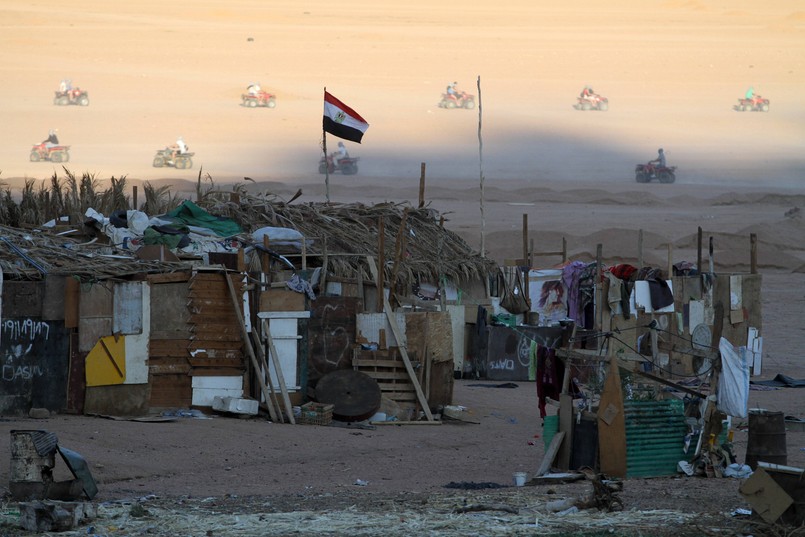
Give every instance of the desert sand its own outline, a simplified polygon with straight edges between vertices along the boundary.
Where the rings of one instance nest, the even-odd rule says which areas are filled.
[[[479,248],[482,233],[488,256],[500,261],[521,256],[523,214],[537,250],[556,250],[565,236],[571,256],[590,260],[601,242],[606,263],[637,261],[637,230],[644,229],[645,261],[665,266],[669,243],[675,260],[695,260],[697,227],[714,238],[716,271],[748,271],[750,233],[757,233],[764,294],[765,377],[780,372],[802,379],[803,318],[805,311],[805,226],[796,209],[805,207],[805,12],[800,1],[663,0],[458,2],[311,1],[205,0],[66,3],[45,0],[0,4],[0,102],[4,103],[0,133],[0,180],[15,193],[27,179],[45,183],[53,174],[64,175],[61,165],[28,162],[28,151],[54,128],[72,153],[67,169],[105,179],[124,176],[132,183],[170,184],[175,192],[193,192],[197,178],[223,186],[233,182],[288,198],[301,187],[305,195],[296,203],[325,201],[325,178],[317,173],[324,88],[356,110],[371,124],[361,145],[347,143],[351,155],[361,157],[358,175],[329,177],[330,200],[341,203],[417,202],[421,162],[427,163],[427,203],[447,217],[447,225]],[[132,425],[81,418],[10,425],[51,427],[96,462],[109,498],[143,493],[180,494],[341,494],[359,477],[385,486],[366,492],[432,491],[451,480],[499,480],[541,456],[541,447],[526,446],[540,427],[533,411],[517,414],[518,429],[491,426],[531,397],[483,398],[459,384],[456,403],[475,405],[483,427],[445,441],[438,431],[372,432],[365,446],[346,444],[341,468],[324,464],[293,472],[263,465],[259,479],[249,479],[247,449],[229,462],[220,458],[257,433],[246,421],[208,438],[222,449],[186,453],[181,431],[120,456],[118,440],[133,431]],[[714,510],[740,505],[736,482],[724,487],[701,481],[655,495],[656,484],[640,484],[627,495],[632,507],[696,509],[702,497],[718,497]],[[660,146],[678,169],[676,184],[635,184],[634,165],[652,159]],[[195,154],[193,169],[152,168],[153,153],[182,135]],[[479,152],[479,110],[446,110],[436,106],[443,89],[452,81],[480,99],[482,148]],[[751,402],[803,417],[803,396],[795,391],[753,392]],[[322,460],[299,451],[316,444],[316,428],[277,436],[295,455],[283,464]],[[90,106],[53,106],[53,93],[63,77],[89,92]],[[278,98],[276,109],[242,107],[240,97],[248,83],[258,81]],[[610,100],[608,112],[581,112],[571,108],[585,83]],[[769,113],[736,112],[733,107],[749,86],[772,102]],[[447,448],[444,443],[464,446],[452,467],[425,454]],[[396,462],[374,454],[385,443],[406,446]],[[324,443],[352,441],[354,432],[328,430]],[[789,449],[801,465],[801,434]],[[135,434],[152,434],[150,424]]]

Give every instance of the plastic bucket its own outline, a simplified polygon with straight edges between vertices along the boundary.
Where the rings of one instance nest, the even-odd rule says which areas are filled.
[[[749,426],[748,441],[746,453],[745,464],[756,470],[758,461],[781,465],[787,465],[786,434],[784,416],[782,412],[770,412],[763,410],[750,410],[748,422]]]
[[[523,487],[526,481],[527,475],[525,472],[515,472],[514,474],[513,472],[513,477],[514,485],[518,487]]]

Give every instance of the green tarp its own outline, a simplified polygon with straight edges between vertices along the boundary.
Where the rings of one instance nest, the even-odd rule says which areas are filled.
[[[185,200],[179,207],[167,213],[167,216],[180,221],[188,225],[206,228],[215,232],[218,236],[225,237],[229,237],[241,233],[242,229],[234,220],[212,215],[189,200]]]

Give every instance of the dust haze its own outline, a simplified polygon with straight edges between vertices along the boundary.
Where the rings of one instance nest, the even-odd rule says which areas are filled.
[[[725,220],[706,201],[719,195],[774,191],[787,195],[803,192],[805,133],[805,12],[797,0],[785,0],[762,6],[750,1],[620,0],[597,5],[578,1],[447,2],[281,1],[240,0],[114,3],[92,0],[74,6],[48,0],[32,4],[5,3],[0,9],[0,98],[4,104],[0,144],[0,180],[17,190],[25,178],[42,179],[64,172],[60,164],[27,161],[30,148],[55,127],[63,144],[71,145],[71,172],[171,184],[176,192],[192,192],[200,171],[218,185],[253,178],[250,190],[290,195],[302,186],[306,202],[325,198],[324,177],[319,174],[323,87],[359,112],[371,125],[361,145],[347,143],[351,155],[361,157],[357,176],[330,176],[331,199],[338,202],[417,201],[421,162],[427,163],[427,201],[468,237],[478,237],[481,227],[479,201],[481,171],[489,198],[483,225],[491,234],[520,231],[522,214],[530,212],[533,227],[542,231],[586,232],[619,227],[655,228],[675,240],[701,224],[727,229],[762,218],[781,218],[789,199],[766,210],[747,203]],[[654,158],[660,146],[678,170],[674,185],[635,184],[634,165]],[[154,153],[182,135],[195,155],[193,169],[153,168]],[[441,93],[451,81],[475,96],[482,109],[483,169],[479,152],[479,110],[438,108]],[[89,92],[90,106],[53,106],[53,92],[64,77]],[[239,96],[252,81],[278,96],[276,109],[243,107]],[[574,110],[577,96],[586,84],[610,100],[607,112]],[[749,86],[771,100],[770,112],[736,112],[733,107]],[[550,202],[551,193],[591,189],[601,200]],[[665,201],[681,196],[703,202],[676,206]],[[635,201],[613,211],[609,199]],[[516,237],[493,246],[518,245]]]

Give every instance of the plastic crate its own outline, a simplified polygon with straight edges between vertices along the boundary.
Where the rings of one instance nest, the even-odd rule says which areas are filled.
[[[325,404],[313,402],[309,402],[301,406],[300,424],[311,425],[329,425],[332,420],[333,404]]]

